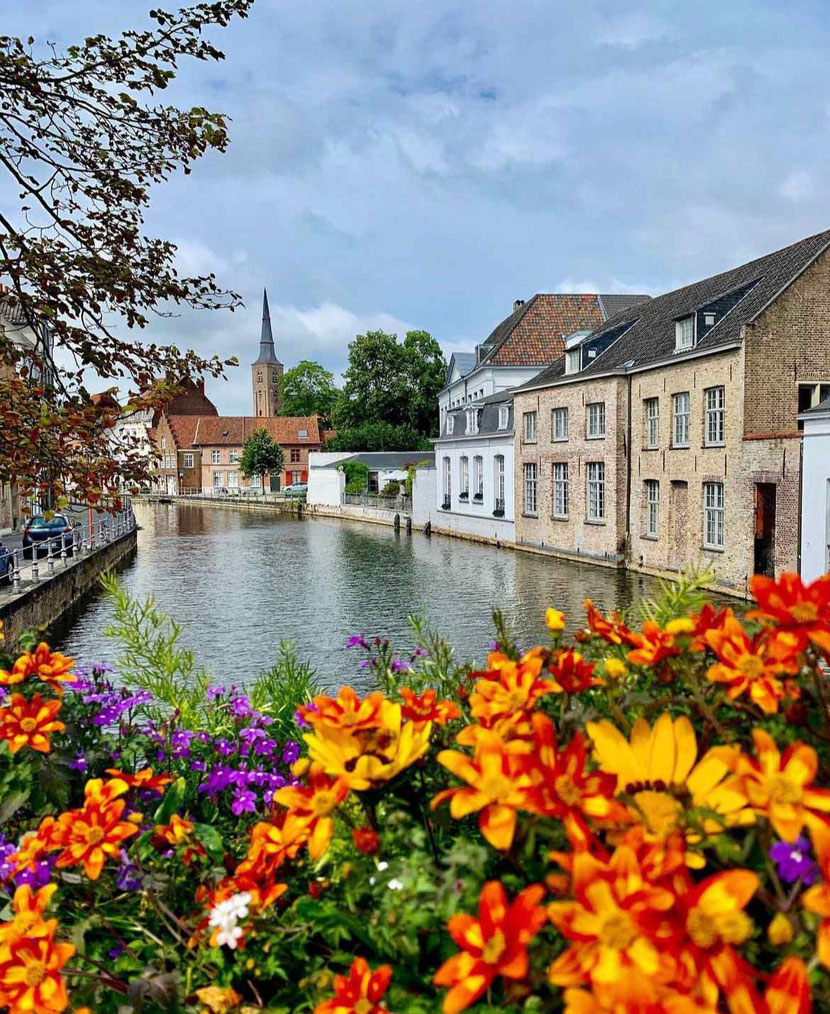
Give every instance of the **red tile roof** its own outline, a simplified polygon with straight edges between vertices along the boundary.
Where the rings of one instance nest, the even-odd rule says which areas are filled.
[[[193,446],[218,445],[242,446],[246,440],[255,430],[264,428],[278,444],[317,445],[321,442],[317,416],[305,417],[218,417],[197,417],[195,435],[190,439]],[[305,435],[301,435],[300,430],[305,431]]]
[[[482,359],[486,354],[485,349],[492,349],[486,361],[495,365],[520,365],[547,364],[564,353],[564,337],[578,330],[595,328],[603,322],[603,314],[597,294],[552,294],[540,293],[533,296],[497,327],[484,344]]]
[[[206,417],[186,415],[165,415],[177,447],[179,449],[191,447],[200,421],[211,417]]]

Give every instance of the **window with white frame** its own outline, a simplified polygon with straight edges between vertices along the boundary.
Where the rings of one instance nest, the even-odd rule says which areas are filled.
[[[236,450],[229,450],[229,461],[231,464],[238,463],[239,459],[239,452]]]
[[[468,409],[466,412],[466,434],[476,434],[478,431],[478,412],[474,409]]]
[[[221,454],[220,450],[212,450],[211,455],[211,464],[219,464],[221,461]]]
[[[167,440],[166,436],[162,436],[160,440],[161,448],[164,451],[167,447]]]
[[[553,490],[553,515],[560,518],[567,517],[569,510],[568,463],[554,463],[552,468]]]
[[[477,455],[473,459],[473,485],[474,499],[479,500],[483,500],[483,458]]]
[[[568,375],[579,372],[581,364],[581,349],[578,348],[567,351],[566,355],[565,374]]]
[[[689,447],[690,408],[690,392],[681,392],[673,395],[673,447]]]
[[[646,448],[657,448],[659,445],[659,398],[649,398],[644,401],[646,422]]]
[[[253,475],[250,479],[250,486],[253,488],[260,488],[262,485],[262,477],[259,475]]]
[[[501,430],[507,429],[509,418],[509,406],[499,406],[499,413],[498,428]]]
[[[552,439],[555,441],[564,441],[568,440],[568,407],[560,407],[552,409]]]
[[[223,486],[223,477],[221,472],[216,472],[216,470],[213,474],[213,487],[216,488]]]
[[[494,477],[495,499],[495,509],[503,512],[505,508],[505,460],[504,456],[499,454],[494,456]]]
[[[524,422],[524,441],[527,443],[535,443],[537,438],[537,413],[535,411],[525,413],[523,418]]]
[[[659,531],[659,481],[655,480],[645,480],[646,506],[646,534],[650,537],[657,538]]]
[[[587,404],[587,438],[597,438],[605,436],[605,402],[597,402]]]
[[[690,315],[675,322],[675,351],[681,351],[691,349],[694,344],[694,315]]]
[[[238,471],[232,470],[228,472],[227,480],[227,484],[229,488],[238,488]]]
[[[183,467],[186,469],[192,469],[194,466],[194,457],[193,453],[189,453],[185,452],[183,456]]]
[[[465,455],[460,458],[460,486],[459,497],[467,499],[469,495],[469,458]]]
[[[537,490],[538,472],[536,463],[524,463],[524,513],[534,515],[537,513]]]
[[[722,482],[708,482],[703,485],[704,495],[704,547],[712,549],[722,549],[724,545],[724,487]]]
[[[725,439],[725,390],[723,386],[706,389],[705,393],[705,445],[716,445],[724,443]]]
[[[451,498],[451,460],[449,456],[445,456],[443,459],[443,500],[445,504],[449,505]]]
[[[589,462],[587,466],[587,516],[590,521],[604,521],[606,508],[605,487],[605,462]]]

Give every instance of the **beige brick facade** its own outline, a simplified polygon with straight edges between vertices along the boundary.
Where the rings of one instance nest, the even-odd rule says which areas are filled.
[[[515,393],[516,542],[607,563],[616,562],[651,573],[669,575],[700,561],[716,573],[715,586],[746,595],[750,576],[757,571],[798,570],[801,464],[801,442],[798,430],[799,387],[814,387],[814,393],[802,390],[802,402],[830,388],[830,253],[825,252],[742,328],[737,343],[607,377],[561,378],[543,389]],[[605,463],[606,520],[602,525],[589,524],[586,515],[586,464],[595,459]],[[566,520],[553,517],[553,463],[568,462],[570,511]],[[606,434],[603,440],[586,439],[586,404],[602,400],[605,404]],[[538,463],[537,516],[523,512],[524,464]],[[569,409],[569,440],[553,442],[551,412],[559,406]],[[537,411],[537,443],[524,441],[523,415]]]

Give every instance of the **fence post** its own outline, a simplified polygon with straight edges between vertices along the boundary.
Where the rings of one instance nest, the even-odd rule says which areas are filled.
[[[20,558],[18,554],[21,554],[22,550],[14,550],[12,553],[12,585],[15,590],[19,590],[21,578],[20,571]]]
[[[31,569],[32,573],[32,580],[35,581],[39,580],[39,574],[38,555],[37,546],[33,543],[32,550],[32,565]]]
[[[54,539],[50,536],[47,540],[47,560],[48,572],[50,575],[54,574]]]

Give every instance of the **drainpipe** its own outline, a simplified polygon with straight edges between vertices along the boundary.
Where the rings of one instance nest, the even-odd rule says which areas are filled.
[[[797,573],[801,576],[802,568],[801,552],[802,530],[803,494],[803,461],[804,441],[805,435],[802,431],[801,439],[799,443],[799,483],[798,494],[797,541]]]
[[[627,394],[626,457],[626,480],[625,535],[624,566],[630,555],[630,516],[632,469],[632,459],[633,455],[631,437],[632,439],[632,374],[629,373],[627,379]]]

